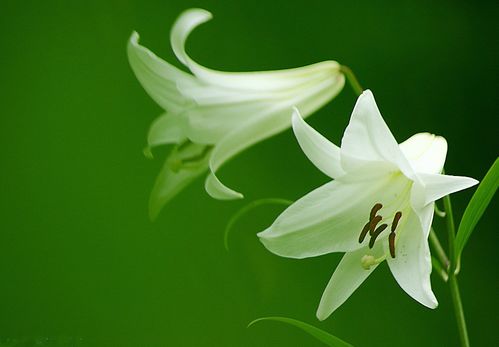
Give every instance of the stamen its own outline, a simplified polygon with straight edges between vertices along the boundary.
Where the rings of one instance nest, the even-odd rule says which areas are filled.
[[[392,223],[391,230],[393,233],[396,229],[399,221],[402,216],[402,212],[398,211],[395,215]]]
[[[359,243],[362,243],[364,240],[366,236],[370,226],[370,222],[368,222],[364,227],[361,232],[360,236],[359,237]]]
[[[371,237],[369,244],[369,248],[372,248],[374,245],[376,239],[379,235],[382,232],[386,229],[388,225],[386,224],[382,224],[375,230]]]
[[[395,258],[395,236],[396,236],[395,232],[392,231],[389,235],[389,245],[390,253],[392,258]]]
[[[377,213],[382,207],[383,205],[380,203],[376,203],[373,207],[370,213],[370,220],[373,220],[375,217]]]
[[[377,225],[382,219],[382,217],[378,215],[379,216],[374,217],[374,219],[372,219],[369,223],[369,227],[371,237],[372,236]]]

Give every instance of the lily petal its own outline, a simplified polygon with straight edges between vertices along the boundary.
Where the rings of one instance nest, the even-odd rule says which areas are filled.
[[[179,60],[183,63],[200,79],[208,84],[238,90],[263,92],[279,91],[283,89],[292,88],[307,81],[327,76],[331,74],[331,70],[339,73],[340,65],[334,61],[329,61],[298,68],[274,71],[258,72],[224,72],[210,69],[195,62],[185,51],[185,42],[192,31],[199,25],[212,19],[212,14],[204,9],[195,8],[186,10],[179,16],[172,29],[170,38],[173,50]]]
[[[184,110],[193,101],[184,96],[177,88],[178,81],[183,81],[184,84],[191,83],[195,83],[195,77],[177,68],[156,56],[154,53],[139,44],[139,34],[135,32],[131,35],[127,48],[128,56],[131,67],[139,81],[151,98],[166,111],[174,113],[178,113]]]
[[[406,176],[413,177],[413,170],[401,151],[397,142],[382,117],[376,104],[373,94],[367,89],[358,99],[353,111],[350,122],[345,131],[341,144],[341,161],[343,169],[348,172],[359,168],[369,162],[388,162],[399,168]]]
[[[324,320],[328,317],[352,295],[352,294],[376,268],[380,264],[374,264],[368,269],[364,268],[361,261],[363,256],[371,256],[375,259],[380,257],[384,254],[382,248],[379,244],[372,249],[365,247],[355,251],[351,252],[345,254],[335,270],[323,293],[316,315],[319,320]]]
[[[259,102],[247,102],[243,103],[208,105],[198,105],[197,107],[186,110],[184,114],[188,120],[188,125],[186,130],[186,134],[191,141],[201,143],[213,144],[219,141],[229,133],[240,127],[252,118],[267,115],[272,112],[273,105],[269,103]]]
[[[340,180],[335,180],[320,187],[301,198],[285,210],[268,229],[258,234],[261,241],[267,249],[278,255],[293,258],[302,258],[311,257],[333,252],[348,252],[364,247],[368,242],[367,238],[359,244],[359,236],[364,226],[369,219],[369,215],[373,206],[380,201],[380,197],[394,197],[408,185],[408,181],[403,175],[399,175],[399,180],[388,177],[382,178],[365,179],[359,182],[344,182]],[[387,206],[392,205],[394,210],[400,205],[387,201]],[[386,215],[392,215],[396,212],[386,208]]]
[[[241,125],[240,127],[229,133],[216,144],[211,157],[210,164],[211,172],[206,181],[205,186],[208,193],[213,197],[220,199],[233,199],[242,198],[243,195],[223,185],[215,175],[216,171],[228,160],[245,149],[256,143],[272,136],[286,129],[290,126],[290,116],[293,105],[302,110],[304,115],[310,115],[338,93],[342,88],[344,83],[344,79],[342,75],[338,75],[341,83],[331,80],[327,80],[308,90],[304,90],[298,95],[293,98],[286,100],[284,104],[273,104],[264,114],[254,117]]]
[[[437,200],[445,196],[458,191],[463,190],[478,184],[479,181],[469,177],[434,174],[419,173],[418,175],[424,187],[424,203],[425,205]]]
[[[206,172],[208,168],[209,156],[205,156],[192,165],[187,166],[183,165],[176,165],[182,160],[197,155],[205,151],[206,146],[191,143],[179,151],[174,149],[166,161],[161,171],[158,175],[150,196],[149,207],[150,218],[154,220],[157,216],[163,206],[195,179],[202,174]]]
[[[445,138],[428,133],[418,133],[408,139],[400,144],[400,148],[408,160],[415,171],[424,173],[435,174],[441,173],[445,162],[447,151],[447,143]]]
[[[184,120],[182,117],[168,113],[164,113],[153,122],[149,130],[148,137],[148,146],[151,148],[159,145],[175,143],[179,143],[185,140],[186,138],[184,134],[184,125],[183,127]]]
[[[436,308],[438,303],[432,291],[431,287],[430,276],[432,268],[431,259],[428,242],[424,235],[420,221],[416,213],[410,213],[406,218],[399,230],[400,236],[396,242],[395,254],[395,258],[391,258],[387,249],[387,261],[390,269],[397,282],[404,291],[418,302],[430,308]],[[433,213],[433,210],[425,209],[426,214]],[[429,218],[421,218],[426,220]]]
[[[325,174],[334,179],[335,178],[344,174],[342,167],[341,169],[340,153],[340,149],[328,140],[304,121],[300,114],[298,109],[295,108],[292,118],[293,129],[300,146],[305,154],[314,165]]]
[[[210,165],[211,172],[205,183],[206,190],[212,196],[219,199],[229,199],[242,198],[241,194],[223,185],[215,174],[222,164],[248,147],[256,143],[290,127],[289,112],[293,106],[300,107],[305,118],[329,101],[340,92],[344,85],[345,79],[337,62],[327,61],[292,69],[261,72],[225,72],[209,69],[195,62],[185,51],[185,43],[189,35],[196,27],[212,18],[211,12],[200,9],[190,9],[181,14],[173,26],[170,37],[173,50],[179,60],[189,68],[194,75],[182,71],[159,58],[150,51],[138,44],[138,33],[133,33],[128,46],[128,51],[130,63],[139,80],[154,100],[168,112],[178,116],[179,126],[174,125],[169,130],[166,118],[158,121],[151,130],[150,141],[151,145],[172,141],[177,136],[185,135],[191,142],[206,145],[215,145],[211,156]]]
[[[138,34],[134,33],[129,44],[129,56],[130,62],[139,80],[150,95],[165,109],[178,114],[187,119],[186,135],[194,143],[214,144],[224,136],[250,119],[271,114],[294,105],[293,101],[305,94],[313,96],[309,91],[313,90],[317,93],[325,93],[331,96],[322,103],[327,102],[341,90],[344,84],[344,76],[340,72],[340,65],[334,61],[327,61],[292,69],[261,72],[246,72],[240,73],[216,71],[202,66],[191,59],[185,51],[185,42],[192,30],[213,17],[210,12],[200,9],[190,9],[181,14],[172,28],[171,37],[172,47],[179,60],[185,64],[196,76],[191,75],[180,70],[159,58],[146,48],[138,45]]]

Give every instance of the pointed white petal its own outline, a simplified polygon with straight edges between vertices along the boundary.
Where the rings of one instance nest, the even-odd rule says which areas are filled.
[[[171,40],[172,48],[179,60],[185,64],[198,78],[209,84],[238,90],[259,92],[264,91],[269,92],[292,88],[297,85],[304,84],[309,81],[339,74],[339,64],[334,61],[328,61],[299,68],[274,71],[258,72],[245,72],[241,73],[233,72],[223,72],[210,69],[203,66],[195,62],[185,51],[185,42],[192,31],[199,25],[212,19],[212,14],[206,10],[200,9],[189,9],[182,13],[177,20],[174,25],[171,32]]]
[[[194,76],[180,70],[158,57],[152,52],[139,44],[139,37],[138,33],[134,32],[130,39],[127,47],[129,62],[137,78],[146,91],[151,97],[155,101],[164,109],[173,113],[178,113],[187,107],[192,101],[179,92],[176,85],[180,81],[185,81],[182,83],[194,83]]]
[[[209,155],[195,163],[197,165],[185,166],[179,166],[175,169],[175,162],[187,158],[198,155],[205,150],[205,145],[189,144],[180,151],[174,151],[170,154],[157,178],[150,196],[149,207],[149,211],[151,219],[155,219],[162,207],[196,178],[208,170]]]
[[[192,9],[182,13],[172,28],[171,37],[172,48],[179,59],[193,72],[195,76],[183,72],[158,58],[154,54],[138,44],[138,34],[132,35],[129,46],[130,63],[144,87],[155,100],[168,111],[179,115],[185,119],[184,134],[194,143],[215,144],[210,164],[211,172],[205,183],[208,194],[220,199],[231,199],[243,197],[242,195],[224,186],[214,174],[223,163],[244,149],[289,127],[290,123],[289,110],[294,106],[299,107],[305,117],[309,115],[337,95],[344,85],[344,77],[337,62],[328,61],[294,69],[263,72],[230,73],[212,70],[199,65],[189,57],[185,51],[185,43],[192,30],[212,17],[209,12],[199,9]]]
[[[191,8],[180,14],[180,15],[174,24],[170,35],[171,45],[173,50],[179,61],[180,61],[185,65],[190,67],[192,60],[185,51],[185,42],[192,31],[198,26],[212,19],[212,14],[204,9],[195,8]],[[193,65],[198,65],[194,63]]]
[[[282,103],[274,104],[262,114],[256,115],[225,136],[216,144],[211,157],[210,164],[211,173],[206,182],[205,187],[208,193],[212,196],[219,199],[234,199],[241,198],[242,194],[238,193],[222,184],[219,179],[215,177],[216,171],[228,160],[240,152],[252,145],[276,134],[290,127],[291,121],[292,107],[295,106],[301,110],[304,116],[308,116],[323,105],[340,91],[344,83],[344,79],[342,75],[337,75],[341,83],[326,81],[302,92],[293,98],[286,100]]]
[[[391,163],[409,177],[413,176],[411,167],[402,153],[399,146],[382,117],[379,111],[371,91],[366,90],[358,99],[353,111],[350,122],[345,131],[341,145],[341,161],[343,169],[348,172],[357,169],[362,166],[367,162],[386,162]]]
[[[434,209],[435,203],[431,202],[424,207],[420,209],[415,211],[419,219],[423,233],[423,237],[426,241],[427,240],[429,235],[434,215]]]
[[[341,167],[340,158],[340,149],[328,140],[305,122],[300,115],[299,110],[295,108],[292,119],[293,129],[300,146],[305,154],[316,167],[331,178],[335,178],[344,174],[344,172]]]
[[[340,72],[340,65],[332,60],[298,68],[275,71],[234,73],[211,70],[196,63],[185,52],[185,41],[194,28],[212,18],[210,13],[201,9],[191,9],[182,13],[172,28],[171,37],[172,47],[179,60],[185,64],[196,76],[186,73],[157,57],[150,51],[138,44],[138,35],[134,32],[129,43],[129,56],[130,62],[139,80],[150,95],[167,111],[182,115],[186,120],[186,134],[192,142],[207,144],[213,144],[251,119],[272,115],[295,105],[299,106],[308,99],[320,99],[323,100],[307,113],[311,113],[335,96],[344,86],[344,76]]]
[[[165,113],[153,121],[149,130],[148,137],[148,146],[152,147],[165,144],[179,143],[186,139],[184,132],[184,126],[183,124],[185,120],[180,116],[167,113]]]
[[[387,261],[390,269],[397,282],[404,291],[413,298],[425,306],[432,308],[437,307],[438,303],[432,291],[431,287],[430,276],[432,268],[431,259],[428,243],[419,218],[413,211],[407,215],[403,216],[396,231],[399,236],[395,244],[395,258],[391,257],[387,248]],[[424,215],[433,214],[433,210],[425,208]],[[427,216],[422,216],[422,220],[432,220]]]
[[[216,175],[210,172],[207,177],[205,181],[205,190],[212,198],[220,200],[228,200],[241,199],[245,197],[240,193],[226,186],[220,181]]]
[[[418,175],[423,185],[423,192],[418,194],[423,194],[424,205],[432,202],[452,193],[469,188],[477,184],[479,182],[472,178],[460,176],[456,176],[436,174],[430,174],[420,173]]]
[[[379,264],[372,265],[369,269],[365,269],[362,265],[362,257],[367,256],[371,256],[375,259],[383,255],[382,247],[379,244],[372,249],[365,247],[350,253],[346,253],[335,270],[322,295],[316,315],[319,320],[324,320],[328,317],[352,295],[352,294],[375,269]]]
[[[185,111],[183,115],[187,118],[188,124],[186,130],[186,134],[191,141],[199,143],[208,143],[213,144],[220,141],[224,137],[250,120],[271,114],[276,109],[276,105],[267,102],[267,103],[257,101],[255,102],[240,103],[232,104],[200,105]]]
[[[347,252],[361,248],[369,242],[369,237],[365,238],[363,242],[359,244],[359,237],[363,228],[369,220],[370,211],[376,203],[380,202],[385,205],[378,213],[383,216],[393,215],[401,203],[397,200],[408,198],[397,196],[411,184],[402,174],[397,178],[386,177],[370,179],[366,178],[357,182],[344,182],[340,180],[335,180],[320,187],[298,200],[283,212],[268,229],[258,234],[262,242],[268,250],[278,255],[293,258],[305,258],[335,252]]]
[[[447,143],[445,138],[428,133],[418,133],[408,139],[400,144],[400,148],[416,172],[435,174],[441,173],[444,165],[447,152]]]

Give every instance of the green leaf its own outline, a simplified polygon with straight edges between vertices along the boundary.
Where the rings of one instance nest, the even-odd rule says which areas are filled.
[[[306,323],[296,320],[290,318],[282,317],[264,317],[255,320],[251,322],[248,326],[249,327],[258,322],[265,321],[276,321],[285,323],[296,327],[304,331],[318,340],[331,347],[353,347],[352,345],[320,329]]]
[[[499,186],[499,157],[494,163],[478,187],[470,201],[464,213],[458,229],[455,241],[456,256],[459,258],[471,234],[490,202]]]
[[[236,212],[231,218],[227,224],[224,234],[224,245],[226,250],[229,250],[228,242],[228,238],[231,231],[236,222],[243,216],[252,210],[260,206],[268,204],[276,204],[290,206],[294,201],[284,199],[276,198],[266,198],[264,199],[256,200],[246,205]]]

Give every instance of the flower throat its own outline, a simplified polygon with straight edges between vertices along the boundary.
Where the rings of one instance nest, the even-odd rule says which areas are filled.
[[[359,236],[359,243],[362,243],[366,237],[368,232],[370,236],[369,244],[369,248],[373,248],[374,245],[377,238],[388,226],[388,224],[384,223],[378,226],[378,224],[382,221],[383,217],[377,214],[383,206],[381,203],[377,203],[371,208],[369,220],[364,227],[361,232]],[[395,232],[402,215],[402,211],[397,211],[393,219],[391,226],[391,231],[389,235],[389,244],[390,254],[392,258],[395,258],[395,239],[396,235]]]

